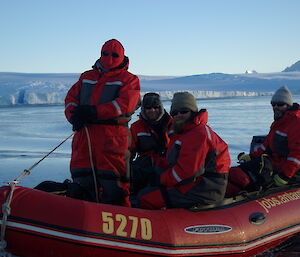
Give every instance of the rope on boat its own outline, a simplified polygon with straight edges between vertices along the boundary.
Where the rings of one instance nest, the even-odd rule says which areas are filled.
[[[7,245],[7,243],[5,240],[5,234],[7,222],[7,219],[10,214],[11,209],[10,205],[12,200],[15,187],[23,177],[30,174],[30,171],[34,168],[42,161],[52,153],[64,143],[71,137],[72,137],[74,133],[73,133],[67,137],[52,150],[37,162],[28,169],[26,169],[15,179],[11,181],[7,182],[7,183],[10,187],[10,191],[7,198],[5,203],[2,206],[2,213],[3,213],[1,225],[0,246],[0,256],[2,256],[2,254]]]
[[[5,238],[5,234],[7,222],[7,218],[10,214],[11,209],[10,206],[11,201],[13,196],[15,186],[19,182],[15,180],[14,181],[8,182],[10,186],[10,191],[7,198],[5,203],[2,206],[2,211],[3,215],[1,225],[1,229],[0,248],[0,252],[1,252],[6,248],[7,244],[7,242],[3,239]]]
[[[93,178],[95,190],[95,198],[97,203],[99,203],[98,186],[97,182],[96,173],[93,160],[92,151],[91,142],[88,130],[86,126],[84,126],[85,131],[87,136],[88,147],[89,151],[90,164],[91,164]]]

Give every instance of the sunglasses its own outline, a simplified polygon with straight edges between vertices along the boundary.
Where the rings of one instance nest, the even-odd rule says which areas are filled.
[[[185,114],[191,111],[187,110],[183,110],[185,111],[174,111],[171,113],[171,117],[172,115],[173,117],[179,114]]]
[[[119,56],[120,55],[114,52],[112,52],[111,56],[114,58],[118,58]],[[109,52],[105,51],[103,51],[102,54],[104,56],[109,56]]]
[[[285,105],[286,105],[286,103],[280,102],[271,102],[271,104],[274,108],[276,106],[281,107]]]
[[[161,107],[159,106],[145,106],[144,108],[148,110],[153,109],[151,108],[155,109],[159,109]]]

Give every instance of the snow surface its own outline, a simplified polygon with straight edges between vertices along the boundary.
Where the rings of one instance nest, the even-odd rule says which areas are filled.
[[[300,72],[281,72],[262,74],[257,73],[237,74],[231,74],[215,73],[180,77],[168,76],[146,76],[140,75],[141,87],[142,93],[152,91],[160,93],[163,99],[171,99],[173,95],[174,91],[191,91],[197,99],[206,98],[244,96],[254,96],[269,95],[283,85],[287,85],[291,91],[300,92]],[[69,89],[78,79],[81,74],[36,74],[18,73],[0,72],[0,106],[18,105],[27,104],[63,104],[66,94]]]

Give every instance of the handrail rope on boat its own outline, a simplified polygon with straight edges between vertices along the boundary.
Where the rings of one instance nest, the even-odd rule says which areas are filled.
[[[3,213],[1,225],[0,246],[0,253],[3,252],[7,245],[6,241],[5,240],[5,234],[7,222],[7,219],[10,214],[11,209],[10,206],[12,200],[15,187],[23,177],[30,174],[30,171],[34,168],[42,161],[52,153],[64,143],[71,137],[72,137],[74,133],[73,133],[66,138],[53,149],[37,162],[30,167],[29,169],[25,169],[17,178],[11,181],[7,182],[7,183],[10,187],[10,191],[7,198],[5,203],[2,206],[2,213]]]

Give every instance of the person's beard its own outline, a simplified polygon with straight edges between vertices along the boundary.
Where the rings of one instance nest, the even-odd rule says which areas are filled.
[[[276,121],[280,119],[282,116],[283,118],[283,116],[285,112],[283,111],[277,110],[272,111],[274,112],[274,121]]]
[[[178,134],[182,132],[185,125],[186,124],[186,120],[174,120],[173,122],[173,126],[174,132]]]

